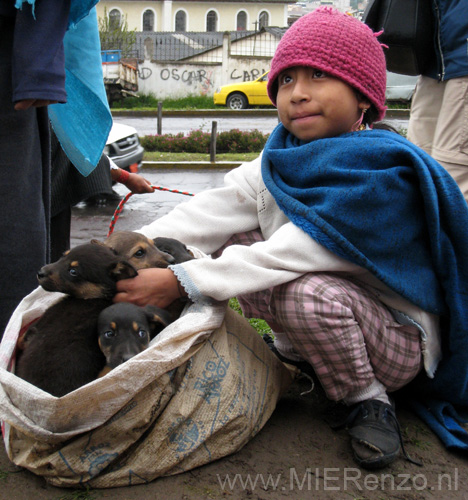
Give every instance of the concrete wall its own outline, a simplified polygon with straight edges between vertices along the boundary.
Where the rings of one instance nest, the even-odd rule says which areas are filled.
[[[196,96],[203,95],[212,96],[217,87],[224,84],[255,80],[269,69],[269,61],[263,59],[259,60],[247,59],[234,59],[227,69],[227,80],[221,64],[192,63],[176,64],[160,64],[149,61],[145,61],[139,65],[139,92],[143,94],[153,94],[159,99],[184,97],[189,95]]]
[[[254,80],[270,69],[271,57],[256,57],[252,56],[246,57],[235,55],[236,51],[230,48],[229,37],[225,34],[223,46],[210,52],[209,61],[217,60],[221,62],[204,62],[201,56],[195,56],[190,62],[178,63],[159,63],[150,60],[146,60],[139,64],[139,92],[143,94],[153,94],[159,99],[184,97],[190,95],[197,96],[201,95],[212,96],[218,86]],[[271,36],[267,33],[257,35],[259,39]],[[252,43],[252,39],[241,42],[247,46]]]

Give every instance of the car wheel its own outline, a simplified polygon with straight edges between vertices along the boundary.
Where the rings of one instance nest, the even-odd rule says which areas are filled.
[[[245,95],[241,93],[232,93],[228,98],[226,104],[227,107],[233,110],[245,109],[248,107],[248,103],[247,99]]]

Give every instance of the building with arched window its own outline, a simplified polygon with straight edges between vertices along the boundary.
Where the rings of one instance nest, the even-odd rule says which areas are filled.
[[[106,11],[112,25],[117,26],[126,19],[129,30],[162,32],[169,31],[218,32],[231,31],[250,31],[270,26],[284,27],[288,25],[288,5],[292,0],[272,0],[268,1],[250,0],[243,1],[209,0],[101,0],[97,5],[98,16],[103,17]]]
[[[142,31],[155,31],[155,13],[153,9],[147,9],[143,12],[142,21]]]
[[[246,10],[242,10],[237,13],[236,24],[236,30],[239,31],[243,31],[247,30],[248,18]]]

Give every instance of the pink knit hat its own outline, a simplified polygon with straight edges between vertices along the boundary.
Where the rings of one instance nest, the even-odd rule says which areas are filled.
[[[314,11],[300,18],[286,31],[277,48],[271,64],[268,82],[268,94],[275,106],[278,87],[277,80],[279,73],[290,67],[297,66],[313,67],[340,79],[359,91],[374,105],[378,112],[378,120],[382,120],[385,114],[386,64],[383,49],[372,30],[359,20],[330,7],[320,7]]]

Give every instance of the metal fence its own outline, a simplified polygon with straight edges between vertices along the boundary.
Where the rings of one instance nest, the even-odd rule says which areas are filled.
[[[158,61],[182,61],[199,55],[198,59],[204,62],[221,62],[222,53],[212,49],[222,48],[224,32],[137,32],[136,41],[130,52],[140,59],[148,59]],[[231,54],[242,56],[263,56],[268,57],[272,56],[281,37],[274,33],[247,31],[230,32],[231,44]]]

